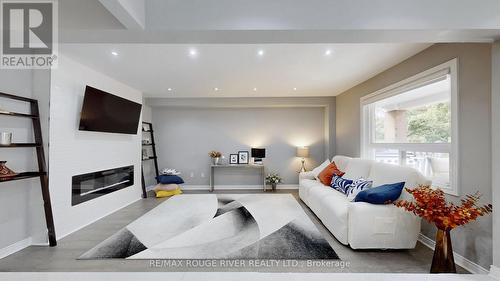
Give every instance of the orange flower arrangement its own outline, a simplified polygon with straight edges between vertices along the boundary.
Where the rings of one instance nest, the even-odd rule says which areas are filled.
[[[405,188],[414,198],[414,202],[403,200],[396,202],[395,205],[413,213],[431,223],[434,223],[438,229],[448,231],[468,223],[477,219],[478,217],[483,216],[492,212],[492,205],[490,204],[479,206],[477,204],[481,196],[478,192],[473,195],[468,195],[461,200],[461,206],[446,202],[445,195],[441,189],[434,189],[429,186],[419,186],[418,188],[412,189]]]

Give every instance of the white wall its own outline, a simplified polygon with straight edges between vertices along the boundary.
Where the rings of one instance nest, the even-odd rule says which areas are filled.
[[[43,210],[43,204],[39,179],[35,178],[17,181],[0,183],[0,233],[0,257],[9,254],[33,243],[39,244],[47,242],[47,234]],[[49,72],[42,70],[0,70],[0,92],[38,99],[39,103],[44,141],[47,149],[48,117]],[[38,170],[34,148],[24,148],[22,149],[0,149],[0,160],[8,161],[7,166],[17,172]],[[13,132],[13,142],[33,142],[32,120],[28,119],[0,116],[0,132]],[[29,104],[0,98],[0,108],[13,111],[29,113]]]
[[[64,56],[60,56],[58,68],[52,71],[51,83],[50,116],[50,175],[50,186],[54,215],[56,234],[59,239],[84,226],[141,198],[141,138],[140,134],[134,135],[115,134],[79,131],[78,127],[85,87],[89,85],[142,104],[142,93],[130,87],[82,65]],[[134,185],[121,190],[71,207],[71,184],[72,176],[91,172],[120,167],[134,164],[135,170]]]
[[[493,216],[493,265],[497,268],[498,272],[496,273],[500,273],[500,213],[497,208],[500,204],[500,148],[498,144],[500,143],[500,42],[496,42],[493,47],[492,56],[492,78],[492,145],[492,171],[493,205],[495,209]]]

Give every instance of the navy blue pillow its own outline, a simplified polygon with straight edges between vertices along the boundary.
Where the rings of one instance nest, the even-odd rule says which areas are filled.
[[[331,187],[345,194],[347,194],[348,191],[350,187],[353,183],[353,181],[348,179],[345,179],[341,177],[334,175],[333,179],[332,177]]]
[[[156,178],[161,184],[183,184],[184,182],[182,178],[176,175],[161,175]]]
[[[355,202],[365,202],[373,204],[388,204],[393,202],[397,200],[400,196],[402,192],[405,182],[398,182],[400,183],[387,184],[372,188],[367,189],[362,191],[358,193],[354,201]]]

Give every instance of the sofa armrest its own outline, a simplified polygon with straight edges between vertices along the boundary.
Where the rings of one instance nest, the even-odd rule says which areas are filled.
[[[420,218],[406,211],[391,204],[385,205],[376,205],[363,202],[349,202],[348,219],[348,238],[350,246],[354,249],[367,249],[371,248],[384,249],[411,249],[415,247],[420,232],[421,220]]]
[[[315,178],[315,176],[313,172],[309,171],[307,172],[303,172],[299,173],[299,180],[307,179],[314,180]]]

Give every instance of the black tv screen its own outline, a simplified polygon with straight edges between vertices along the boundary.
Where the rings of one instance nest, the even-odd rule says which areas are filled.
[[[128,134],[137,134],[142,105],[89,86],[86,86],[85,94],[82,109],[79,130],[86,131],[91,131]]]

